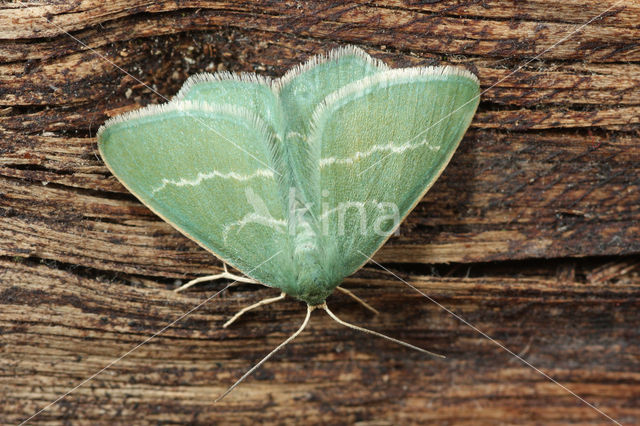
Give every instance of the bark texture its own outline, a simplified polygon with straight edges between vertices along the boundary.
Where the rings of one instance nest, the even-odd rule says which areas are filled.
[[[607,424],[607,415],[624,424],[640,423],[640,28],[640,2],[568,0],[486,1],[322,1],[296,2],[87,0],[2,3],[0,16],[0,423],[15,424],[48,407],[30,421],[43,424],[322,423],[397,424],[434,422],[439,424],[554,423]],[[317,310],[307,330],[225,400],[213,405],[216,396],[299,326],[305,307],[291,299],[256,311],[226,330],[220,325],[240,308],[277,293],[248,286],[226,291],[207,301],[223,284],[212,284],[181,295],[171,291],[180,281],[221,270],[218,261],[148,211],[111,176],[97,155],[95,131],[108,117],[170,98],[191,73],[221,70],[256,72],[276,77],[309,56],[345,44],[355,44],[394,67],[433,64],[456,64],[477,73],[484,91],[476,117],[448,169],[375,259],[394,273],[370,264],[344,284],[383,313],[370,315],[342,294],[331,296],[328,304],[342,318],[447,355],[447,360],[434,359],[341,327]],[[603,411],[604,415],[515,358],[477,331],[483,332]],[[399,277],[429,295],[431,301],[404,284]],[[82,383],[76,390],[48,408],[51,402]]]

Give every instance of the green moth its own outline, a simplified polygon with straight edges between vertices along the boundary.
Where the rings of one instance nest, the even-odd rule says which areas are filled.
[[[355,47],[346,47],[315,57],[274,80],[252,74],[199,74],[189,78],[176,96],[168,104],[150,106],[109,120],[98,132],[99,152],[110,170],[138,199],[174,227],[222,260],[254,280],[307,303],[309,307],[303,328],[313,307],[325,306],[324,301],[346,277],[358,270],[384,243],[432,185],[451,158],[470,123],[479,102],[479,80],[467,70],[451,67],[423,67],[392,69]]]

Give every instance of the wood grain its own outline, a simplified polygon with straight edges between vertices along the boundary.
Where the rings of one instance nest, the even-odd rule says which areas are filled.
[[[349,423],[375,420],[385,424],[418,423],[430,420],[445,423],[541,422],[551,424],[571,421],[605,423],[603,417],[505,352],[473,330],[386,273],[367,270],[345,284],[383,312],[374,317],[338,294],[328,300],[337,315],[447,355],[447,360],[435,359],[344,329],[319,312],[314,313],[310,327],[299,339],[225,400],[214,406],[211,401],[256,361],[296,329],[304,314],[300,302],[286,301],[252,313],[227,330],[220,327],[229,314],[275,292],[271,290],[225,292],[144,345],[37,418],[44,423],[115,421],[120,423],[197,422]],[[640,262],[630,260],[600,265],[598,272],[589,264],[572,268],[576,274],[592,273],[592,280],[567,279],[565,275],[545,277],[530,269],[526,277],[499,276],[496,271],[467,278],[443,277],[396,272],[430,296],[622,422],[633,423],[638,415],[638,328],[628,326],[640,322]],[[126,282],[105,276],[86,276],[69,266],[3,261],[5,287],[0,295],[3,304],[0,321],[3,332],[3,367],[8,373],[1,376],[6,422],[17,423],[133,348],[214,293],[210,291],[176,294],[144,278]]]
[[[218,283],[181,296],[172,292],[176,282],[220,270],[220,263],[149,212],[111,176],[98,157],[94,135],[108,117],[170,98],[188,76],[201,71],[248,71],[276,77],[307,57],[344,44],[356,44],[394,67],[454,63],[478,74],[483,90],[480,108],[450,167],[375,259],[623,424],[640,423],[640,297],[640,2],[564,0],[422,2],[393,0],[375,2],[115,1],[39,1],[3,3],[0,11],[0,424],[18,424],[222,288]],[[608,424],[608,420],[379,267],[371,265],[345,284],[384,313],[372,317],[342,295],[331,296],[330,305],[342,317],[449,356],[439,361],[340,327],[316,311],[308,330],[221,404],[211,404],[216,395],[297,328],[305,309],[291,300],[252,313],[229,330],[219,327],[230,314],[274,292],[246,287],[225,291],[32,420],[44,424],[272,423],[451,424]]]

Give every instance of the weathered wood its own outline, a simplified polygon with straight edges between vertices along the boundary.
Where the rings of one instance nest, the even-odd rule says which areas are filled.
[[[457,64],[478,74],[483,90],[481,106],[450,167],[376,258],[412,283],[621,422],[640,423],[640,275],[640,2],[565,0],[420,2],[393,0],[378,2],[108,1],[85,0],[76,2],[17,2],[0,6],[0,409],[0,423],[18,423],[206,299],[220,284],[178,296],[171,291],[176,280],[219,271],[220,263],[145,209],[111,176],[97,155],[94,134],[107,117],[170,98],[191,73],[228,69],[277,76],[307,57],[352,42],[393,66]],[[213,406],[213,397],[298,327],[304,308],[293,300],[256,311],[226,331],[219,325],[240,308],[274,293],[246,287],[222,293],[33,420],[44,424],[81,423],[389,423],[604,423],[608,420],[388,274],[370,267],[346,283],[384,313],[374,318],[342,295],[331,296],[330,303],[342,317],[449,356],[440,361],[344,329],[316,311],[308,330],[225,401]]]
[[[447,355],[446,361],[432,358],[344,329],[317,311],[307,332],[221,404],[213,405],[212,400],[263,355],[296,329],[304,314],[299,302],[282,302],[249,314],[228,330],[220,327],[232,312],[275,292],[271,290],[225,292],[153,339],[40,416],[38,421],[54,424],[70,421],[136,423],[177,422],[309,422],[352,423],[356,421],[378,421],[383,424],[416,423],[430,420],[471,424],[500,422],[565,423],[569,421],[604,423],[604,418],[388,274],[368,270],[345,284],[382,311],[381,316],[372,316],[340,294],[328,300],[339,316]],[[572,268],[574,274],[594,276],[591,281],[542,276],[525,268],[528,277],[484,276],[453,278],[400,274],[411,283],[622,422],[634,423],[640,415],[638,327],[632,326],[640,321],[640,260],[591,267],[588,263]],[[176,294],[161,285],[140,279],[133,286],[86,271],[82,272],[64,267],[6,260],[0,264],[4,269],[0,326],[3,331],[2,377],[4,420],[15,425],[206,299],[211,292]]]
[[[471,129],[451,165],[416,210],[378,255],[378,259],[386,262],[437,263],[453,261],[473,262],[521,258],[627,254],[640,252],[640,148],[637,137],[622,132],[613,139],[599,133],[587,137],[556,132],[532,135]],[[132,198],[108,173],[98,157],[93,139],[32,135],[24,144],[15,144],[16,138],[1,141],[4,152],[0,173],[11,178],[0,182],[0,192],[5,194],[0,204],[5,213],[0,219],[3,234],[8,243],[0,247],[0,254],[45,257],[68,263],[91,260],[91,266],[118,271],[168,276],[209,271],[210,256],[153,215]],[[46,244],[42,244],[42,235],[47,235]]]

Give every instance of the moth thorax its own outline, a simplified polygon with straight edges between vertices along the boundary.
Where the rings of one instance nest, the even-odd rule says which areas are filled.
[[[326,260],[318,240],[318,234],[310,221],[302,220],[298,222],[296,235],[294,237],[294,250],[293,257],[298,273],[296,280],[296,285],[298,293],[294,296],[306,302],[311,305],[316,305],[321,304],[332,291],[335,285],[330,282],[330,278],[326,270]]]
[[[317,256],[317,251],[309,252],[307,256],[297,258],[296,260],[300,262],[298,265],[298,274],[296,281],[297,292],[294,296],[304,301],[310,305],[315,306],[321,304],[330,295],[337,284],[332,282],[330,278],[327,274],[324,265],[319,260]]]
[[[294,252],[296,257],[301,256],[306,256],[305,253],[316,250],[318,246],[317,241],[317,235],[310,223],[307,221],[301,221],[298,225],[296,234],[294,240],[294,245],[295,249]]]

